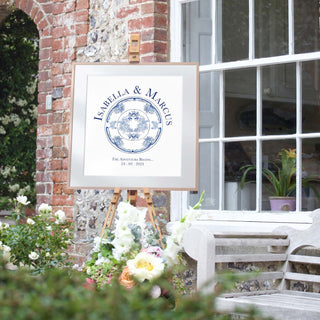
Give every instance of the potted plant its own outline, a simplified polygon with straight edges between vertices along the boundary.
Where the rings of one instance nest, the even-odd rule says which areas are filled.
[[[271,186],[265,186],[266,188],[272,196],[270,198],[269,196],[271,209],[273,211],[294,211],[295,207],[296,173],[296,149],[282,149],[279,154],[280,158],[272,162],[274,169],[262,168],[262,175],[270,182]],[[312,183],[313,182],[320,182],[320,178],[312,175],[313,176],[304,176],[302,179],[302,187],[311,187],[318,199],[319,199],[319,193]],[[244,166],[239,170],[244,170],[240,183],[240,188],[242,189],[246,183],[254,181],[245,181],[249,171],[256,170],[256,166],[250,164]]]

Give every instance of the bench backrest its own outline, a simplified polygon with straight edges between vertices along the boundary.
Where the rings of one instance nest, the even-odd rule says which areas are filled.
[[[184,238],[184,248],[187,254],[192,258],[197,261],[197,288],[200,289],[206,282],[215,276],[216,263],[266,263],[279,262],[279,270],[261,272],[254,278],[267,281],[279,280],[280,284],[279,289],[290,289],[290,280],[316,283],[320,283],[320,275],[310,275],[308,268],[301,267],[297,269],[295,266],[298,262],[307,265],[320,266],[320,258],[307,256],[310,251],[306,251],[303,255],[295,253],[302,247],[311,246],[320,248],[320,226],[319,211],[312,215],[312,223],[308,223],[308,228],[305,230],[306,223],[301,229],[293,228],[290,222],[281,224],[278,228],[274,225],[273,231],[265,232],[261,231],[265,222],[260,220],[259,223],[261,228],[255,231],[244,231],[242,227],[237,227],[226,224],[228,228],[219,228],[224,225],[222,218],[215,229],[215,223],[205,226],[198,222],[187,231]],[[304,273],[300,270],[305,270],[307,274]],[[213,290],[213,286],[208,290]]]

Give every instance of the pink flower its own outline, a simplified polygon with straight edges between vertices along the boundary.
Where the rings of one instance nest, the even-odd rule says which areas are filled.
[[[160,247],[156,246],[150,246],[152,247],[144,248],[140,251],[142,252],[146,252],[146,253],[155,255],[157,257],[161,257],[162,255],[162,249]]]

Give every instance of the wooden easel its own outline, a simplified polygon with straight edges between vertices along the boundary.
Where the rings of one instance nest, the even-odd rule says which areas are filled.
[[[113,194],[111,201],[104,223],[100,236],[103,237],[104,231],[107,226],[110,228],[112,224],[119,199],[120,198],[121,190],[120,188],[115,188]],[[154,229],[158,232],[159,238],[159,244],[163,247],[161,231],[159,225],[155,221],[156,214],[155,211],[152,199],[152,197],[148,188],[144,188],[143,190],[145,198],[147,205],[149,216]],[[130,34],[129,55],[129,63],[140,63],[140,34]],[[137,200],[137,190],[127,190],[127,200],[134,206],[136,206]]]

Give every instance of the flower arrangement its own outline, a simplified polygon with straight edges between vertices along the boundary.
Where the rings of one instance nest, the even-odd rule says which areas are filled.
[[[17,267],[30,268],[33,273],[39,273],[55,267],[61,267],[69,265],[67,250],[72,238],[71,227],[71,223],[66,220],[65,213],[61,210],[57,211],[53,218],[51,205],[41,204],[39,208],[39,214],[26,219],[26,223],[18,223],[21,217],[25,217],[22,213],[25,207],[29,202],[26,196],[17,196],[13,202],[15,205],[15,209],[12,213],[12,217],[17,223],[13,225],[0,222],[0,248],[6,261],[10,262]]]
[[[263,176],[270,182],[272,188],[266,187],[269,192],[274,196],[279,197],[286,197],[294,195],[296,188],[296,181],[295,177],[296,171],[296,149],[282,149],[279,154],[281,158],[271,163],[276,170],[271,170],[267,168],[263,168],[262,171]],[[320,182],[319,178],[315,176],[304,176],[302,179],[302,186],[305,187],[310,186],[315,193],[319,200],[319,194],[316,188],[309,183],[316,182]],[[240,188],[243,188],[246,182],[246,178],[248,173],[253,170],[256,170],[256,166],[252,165],[245,165],[239,170],[244,170],[240,183]]]
[[[181,253],[183,234],[189,228],[191,224],[200,214],[199,208],[203,199],[203,193],[199,201],[194,207],[189,209],[185,215],[180,221],[174,222],[171,234],[165,237],[160,241],[157,231],[153,228],[151,223],[146,222],[146,209],[140,210],[128,203],[124,202],[119,203],[117,210],[118,216],[115,222],[114,230],[106,229],[104,237],[95,237],[93,252],[91,258],[86,262],[84,270],[89,278],[89,282],[94,281],[99,288],[109,284],[117,277],[119,283],[129,289],[138,284],[147,281],[153,281],[159,278],[165,274],[173,275],[171,280],[178,289],[184,290],[180,285],[179,281],[174,275],[182,261],[182,257]]]

